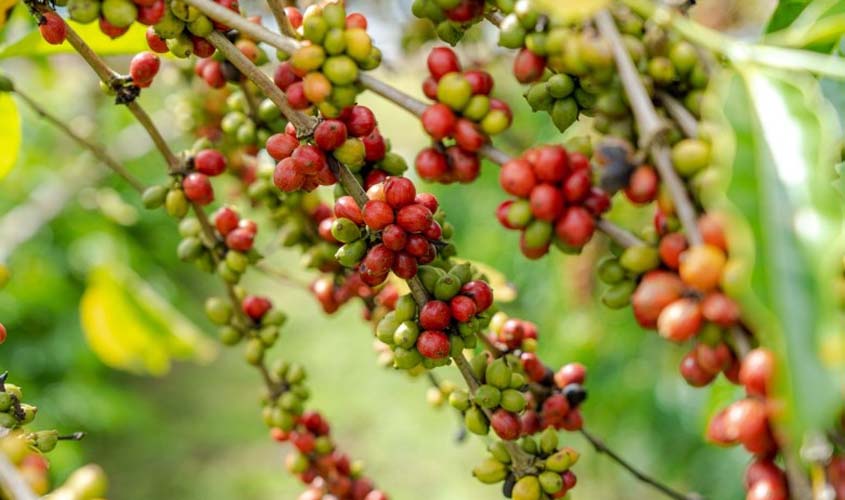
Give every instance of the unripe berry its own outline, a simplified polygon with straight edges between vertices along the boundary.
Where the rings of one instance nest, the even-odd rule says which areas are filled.
[[[681,255],[679,273],[682,280],[687,284],[701,291],[708,291],[716,287],[719,283],[727,260],[724,252],[720,249],[711,245],[704,244],[692,247]]]

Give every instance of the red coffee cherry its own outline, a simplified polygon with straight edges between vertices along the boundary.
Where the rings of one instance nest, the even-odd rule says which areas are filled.
[[[397,277],[404,279],[411,279],[417,274],[418,268],[418,263],[416,258],[405,252],[398,252],[396,256],[394,263],[391,269]]]
[[[662,337],[675,342],[682,342],[691,338],[700,330],[702,323],[702,319],[700,306],[697,300],[690,298],[681,298],[671,303],[662,310],[657,321],[658,332]]]
[[[291,432],[290,442],[302,453],[310,453],[314,451],[316,444],[314,435],[307,432]]]
[[[186,197],[191,201],[199,205],[206,205],[212,202],[214,198],[213,188],[207,176],[198,172],[194,172],[185,177],[182,182],[182,186]]]
[[[440,240],[442,236],[442,228],[438,222],[432,221],[429,227],[423,232],[423,236],[428,239],[433,241]]]
[[[480,17],[484,9],[484,2],[476,0],[460,0],[457,6],[451,9],[445,10],[446,17],[452,21],[459,23],[467,23],[478,17]]]
[[[480,162],[478,156],[457,146],[451,146],[446,149],[447,161],[451,168],[451,173],[454,181],[462,183],[469,183],[475,180],[480,173]]]
[[[419,259],[428,254],[430,244],[428,240],[422,235],[413,234],[408,236],[405,251]]]
[[[645,328],[654,328],[657,324],[658,317],[663,309],[671,303],[680,298],[684,288],[683,284],[676,274],[664,271],[652,271],[644,275],[631,299],[634,315],[639,324]]]
[[[384,275],[388,273],[393,266],[396,257],[396,253],[390,250],[382,244],[377,244],[368,251],[362,263],[371,274],[378,275]]]
[[[535,353],[527,352],[523,352],[520,356],[520,360],[528,378],[535,382],[540,382],[545,377],[546,369]]]
[[[403,177],[389,177],[384,185],[385,200],[393,209],[398,209],[410,204],[414,203],[416,195],[416,190],[412,181]]]
[[[488,283],[480,280],[474,280],[468,282],[461,287],[461,294],[471,298],[474,302],[479,313],[487,310],[493,303],[493,292]]]
[[[496,434],[502,439],[506,441],[511,441],[520,437],[522,431],[520,418],[515,414],[501,408],[493,412],[490,424]]]
[[[428,330],[421,333],[418,338],[415,346],[422,356],[432,359],[443,359],[450,355],[450,343],[447,335],[440,331],[432,331]]]
[[[7,337],[7,331],[5,327],[1,322],[0,325],[0,344],[4,343]]]
[[[350,29],[357,28],[366,30],[368,25],[366,17],[360,13],[349,13],[346,18],[345,25],[346,29]]]
[[[124,34],[128,31],[129,27],[119,27],[112,24],[103,17],[100,17],[98,21],[98,25],[102,33],[103,33],[113,39],[118,38]]]
[[[347,125],[349,135],[356,137],[363,137],[368,135],[376,128],[376,120],[375,116],[371,110],[365,106],[355,105],[350,108],[342,117]]]
[[[419,320],[421,327],[427,330],[444,330],[450,325],[452,317],[450,305],[445,302],[436,300],[433,300],[426,303],[420,311]]]
[[[311,105],[305,93],[304,85],[302,81],[297,81],[290,84],[285,91],[285,96],[291,107],[297,110],[302,110],[306,109]]]
[[[138,5],[137,21],[142,24],[149,26],[156,24],[161,21],[165,13],[166,6],[163,0],[158,0],[149,5]],[[194,53],[199,57],[207,57],[212,54],[207,54],[201,56],[195,52]],[[214,52],[213,45],[212,47],[212,53]]]
[[[222,207],[217,210],[213,216],[213,221],[218,232],[225,237],[232,231],[238,227],[239,220],[239,216],[233,208],[229,207]]]
[[[206,149],[198,152],[194,158],[194,168],[199,172],[208,176],[216,176],[224,172],[226,168],[226,159],[224,155],[215,149]]]
[[[585,382],[586,374],[586,367],[580,363],[569,363],[560,368],[554,375],[555,384],[561,389],[570,384],[582,384]]]
[[[281,90],[286,91],[290,85],[300,80],[300,79],[295,73],[292,66],[288,60],[280,64],[276,69],[274,73],[274,82]]]
[[[744,480],[746,489],[751,489],[753,485],[760,481],[768,481],[780,483],[785,483],[786,477],[783,471],[774,463],[770,459],[758,458],[750,463],[744,475]]]
[[[538,55],[527,49],[523,49],[517,54],[513,64],[513,72],[517,80],[521,83],[530,83],[539,80],[545,70],[546,64],[545,58]]]
[[[240,227],[233,230],[226,236],[226,246],[231,249],[241,252],[247,252],[252,248],[255,236],[255,232],[245,228]]]
[[[478,311],[475,303],[472,298],[462,295],[457,295],[450,300],[450,308],[452,316],[460,323],[464,323],[470,320]]]
[[[293,6],[289,6],[284,8],[284,10],[291,25],[294,29],[298,29],[302,24],[303,20],[303,16],[299,9]]]
[[[295,149],[290,157],[297,159],[302,170],[307,175],[314,175],[326,165],[326,159],[324,154],[317,146],[309,144],[302,144]]]
[[[449,169],[446,157],[433,147],[423,149],[419,152],[415,160],[415,168],[419,176],[423,179],[429,181],[439,181],[445,176]]]
[[[728,250],[727,240],[724,229],[725,223],[723,216],[717,213],[705,213],[699,218],[697,226],[705,243],[718,248],[725,252]]]
[[[457,144],[461,149],[470,152],[477,152],[487,141],[487,137],[479,128],[475,123],[467,119],[461,118],[456,121],[454,128],[454,137]]]
[[[442,76],[448,73],[461,71],[460,63],[457,56],[454,51],[446,47],[435,47],[429,54],[427,60],[427,66],[430,73],[435,81],[439,80]]]
[[[682,359],[679,370],[682,376],[691,387],[701,387],[705,386],[714,380],[717,374],[708,371],[701,367],[696,358],[693,352],[689,352]]]
[[[44,40],[48,43],[54,45],[62,44],[65,40],[67,33],[67,26],[62,18],[57,14],[53,12],[44,12],[39,26],[39,30]]]
[[[564,182],[563,189],[564,198],[569,203],[580,203],[590,194],[590,190],[592,186],[592,182],[587,171],[580,170],[572,173]]]
[[[283,191],[288,192],[296,191],[302,188],[305,180],[305,175],[300,161],[292,157],[288,157],[281,160],[275,167],[273,178],[274,184]]]
[[[739,373],[739,381],[746,389],[747,393],[751,396],[757,396],[764,397],[769,394],[774,375],[776,361],[773,353],[767,349],[763,348],[758,348],[749,352],[742,361]]]
[[[431,211],[423,205],[414,203],[403,207],[397,212],[396,219],[398,225],[410,233],[421,233],[429,227],[433,219]]]
[[[152,26],[150,26],[145,33],[146,40],[148,45],[151,50],[157,53],[167,53],[169,50],[164,39],[158,36]]]
[[[361,225],[364,223],[361,211],[354,199],[348,194],[337,199],[334,206],[334,213],[337,218],[346,218],[352,220],[357,225]]]
[[[212,44],[203,38],[194,36],[191,37],[194,55],[195,55],[199,58],[207,58],[213,56],[216,50]],[[163,17],[165,6],[164,2],[161,2],[162,8],[162,17]],[[140,15],[140,9],[139,11],[139,17]]]
[[[686,239],[684,235],[680,233],[671,233],[666,235],[660,240],[659,247],[659,252],[661,259],[665,265],[671,269],[677,270],[680,264],[680,256],[688,247]]]
[[[572,247],[580,247],[586,244],[591,238],[595,230],[595,221],[591,213],[579,206],[573,206],[565,209],[564,213],[557,222],[555,226],[555,235],[565,244]]]
[[[314,140],[317,145],[325,151],[331,151],[341,146],[347,138],[347,127],[341,120],[328,119],[321,122],[314,130]]]
[[[634,170],[624,191],[626,195],[633,203],[640,204],[644,204],[649,203],[655,199],[657,195],[659,186],[659,178],[656,172],[651,166],[645,165],[641,165]]]
[[[394,221],[394,212],[390,205],[383,201],[377,200],[370,200],[363,206],[363,219],[367,226],[374,230],[380,230],[386,227]]]
[[[386,247],[393,251],[400,251],[405,248],[408,240],[408,234],[396,224],[390,224],[384,228],[382,232],[382,241]]]
[[[545,400],[542,409],[542,413],[543,417],[554,422],[562,420],[570,412],[571,408],[568,401],[564,395],[560,393],[554,393]]]
[[[499,180],[502,187],[507,193],[527,199],[537,182],[535,175],[530,163],[523,159],[514,159],[505,163],[500,170]]]
[[[512,318],[507,320],[497,334],[496,339],[499,342],[506,345],[509,350],[514,350],[520,347],[525,336],[524,323],[522,320]]]
[[[433,194],[429,193],[417,193],[415,199],[415,203],[425,206],[433,214],[437,212],[439,205],[437,199]]]
[[[568,157],[567,152],[562,146],[554,145],[548,145],[536,148],[533,152],[533,157],[531,161],[535,175],[539,181],[553,183],[563,180],[568,174]]]
[[[737,323],[740,317],[740,310],[738,304],[727,296],[720,292],[711,292],[702,300],[701,307],[704,318],[723,327],[729,327]]]
[[[561,191],[549,184],[538,184],[532,190],[530,196],[531,211],[537,219],[549,221],[555,221],[561,214],[564,208],[564,200]]]
[[[376,127],[370,134],[360,139],[365,146],[365,160],[369,162],[379,161],[385,157],[387,148],[386,143],[384,139]]]
[[[472,89],[472,93],[475,95],[487,95],[492,91],[494,84],[494,80],[491,74],[483,70],[470,70],[463,73],[465,79],[469,82]]]
[[[583,202],[583,206],[595,216],[599,216],[609,210],[611,202],[609,195],[599,188],[593,187],[587,197]]]
[[[789,498],[787,488],[783,481],[775,481],[768,479],[762,479],[749,488],[745,500],[786,500]]]
[[[269,299],[259,296],[251,295],[244,298],[241,305],[244,313],[255,321],[260,321],[263,316],[273,307]]]
[[[440,103],[435,103],[427,108],[422,114],[420,119],[424,129],[429,136],[438,141],[451,136],[454,132],[457,120],[453,111],[447,105]]]

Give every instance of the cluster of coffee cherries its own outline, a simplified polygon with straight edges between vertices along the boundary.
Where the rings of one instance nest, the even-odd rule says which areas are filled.
[[[462,39],[467,28],[481,20],[485,11],[485,0],[415,0],[412,4],[412,12],[416,17],[429,20],[434,24],[437,35],[441,40],[454,46]],[[496,3],[508,3],[499,1]]]
[[[595,230],[595,219],[610,208],[610,200],[607,194],[599,188],[593,186],[592,173],[588,158],[581,153],[568,151],[560,145],[546,145],[532,148],[526,151],[518,158],[510,160],[502,166],[499,177],[502,188],[517,199],[503,202],[497,209],[497,218],[505,228],[521,231],[520,248],[525,257],[536,259],[547,253],[552,243],[564,252],[579,251],[591,238]]]
[[[6,382],[0,386],[0,417],[0,427],[8,429],[15,429],[28,424],[33,421],[38,410],[35,406],[23,403],[22,396],[22,391],[20,387],[10,383]]]
[[[420,308],[410,294],[399,297],[393,310],[385,314],[377,324],[375,333],[378,340],[390,346],[393,352],[393,366],[399,369],[412,370],[421,364],[426,369],[448,364],[451,356],[460,355],[464,347],[471,348],[476,344],[475,333],[481,330],[489,321],[489,311],[493,302],[492,288],[467,263],[452,266],[448,272],[436,266],[420,266],[419,276],[425,290],[433,298]]]
[[[524,392],[527,381],[518,360],[502,357],[491,360],[487,353],[481,352],[470,361],[474,377],[480,385],[472,393],[459,389],[452,392],[449,397],[450,405],[463,413],[465,426],[471,432],[481,435],[487,435],[491,427],[501,440],[514,441],[524,434],[520,415],[526,407],[527,403]]]
[[[427,64],[430,74],[423,84],[424,95],[437,102],[422,112],[421,122],[424,129],[434,142],[432,146],[421,151],[415,161],[416,172],[425,180],[445,183],[458,182],[467,183],[477,179],[480,169],[479,150],[489,141],[489,137],[507,129],[512,120],[512,112],[506,102],[490,97],[494,82],[492,76],[484,70],[472,70],[462,71],[457,55],[448,47],[436,47],[429,53]]]
[[[745,388],[747,397],[731,404],[714,415],[708,426],[707,435],[709,440],[721,446],[729,446],[739,444],[756,457],[746,473],[747,500],[757,500],[786,499],[789,495],[785,473],[774,461],[779,448],[770,425],[770,419],[775,409],[767,399],[772,387],[776,363],[773,353],[765,348],[758,348],[751,351],[743,358],[738,375],[738,382]]]
[[[202,38],[193,38],[193,52],[198,59],[194,67],[194,74],[205,81],[207,85],[213,88],[224,88],[227,82],[247,84],[247,80],[240,72],[235,65],[216,52],[214,46]],[[237,31],[230,31],[225,34],[230,42],[250,61],[259,67],[269,60],[266,52],[252,39]],[[157,46],[153,50],[161,52],[164,47],[156,39],[155,33],[148,30],[147,35],[148,44],[152,47]],[[250,21],[256,24],[261,24],[261,17],[250,17]]]
[[[216,29],[224,32],[228,30],[226,26],[211,20],[195,7],[189,5],[183,0],[154,0],[150,8],[151,12],[149,18],[139,22],[152,25],[146,34],[147,43],[153,51],[161,53],[168,52],[178,58],[186,58],[194,54],[201,58],[210,57],[216,49],[204,39]],[[239,6],[237,0],[216,0],[216,3],[234,12],[239,12]]]
[[[283,117],[278,107],[269,99],[263,99],[258,102],[253,114],[247,97],[244,91],[233,91],[226,99],[226,111],[220,122],[220,128],[226,140],[236,147],[241,147],[247,154],[255,155],[273,134],[284,132],[287,122]]]
[[[523,451],[533,456],[537,472],[516,477],[511,469],[512,457],[502,441],[496,441],[487,447],[491,455],[473,469],[473,475],[485,484],[496,484],[502,482],[503,496],[517,500],[535,500],[564,498],[576,485],[577,479],[574,473],[569,469],[577,463],[580,456],[577,451],[569,447],[560,447],[558,434],[552,429],[548,429],[535,438],[531,436],[523,437],[519,444]]]
[[[419,266],[431,263],[438,255],[438,245],[444,245],[442,227],[435,219],[438,207],[437,198],[427,193],[418,193],[410,180],[403,177],[388,177],[386,181],[372,186],[368,191],[368,200],[360,210],[352,196],[343,196],[336,201],[334,209],[336,217],[331,226],[331,233],[336,240],[344,244],[335,255],[338,261],[347,268],[357,266],[365,283],[374,286],[384,282],[390,271],[402,279],[410,279],[417,274]],[[372,239],[381,241],[371,246]]]
[[[220,326],[219,331],[221,342],[227,345],[235,345],[246,338],[245,357],[246,361],[253,365],[259,365],[263,362],[265,350],[273,346],[279,337],[279,331],[287,319],[286,315],[281,310],[273,308],[270,300],[264,297],[253,295],[246,295],[241,298],[240,308],[242,314],[236,314],[232,304],[229,300],[217,297],[210,297],[206,302],[205,307],[206,313],[213,323]],[[244,295],[243,291],[238,290],[237,294]]]
[[[287,8],[288,18],[303,40],[303,45],[291,55],[290,60],[280,65],[275,75],[276,84],[284,91],[291,106],[302,110],[315,105],[325,117],[337,117],[343,109],[353,104],[361,90],[356,82],[360,71],[374,69],[381,63],[381,52],[374,46],[367,30],[367,21],[363,15],[356,13],[346,14],[343,2],[334,2],[323,5],[311,5],[302,13],[292,7]]]

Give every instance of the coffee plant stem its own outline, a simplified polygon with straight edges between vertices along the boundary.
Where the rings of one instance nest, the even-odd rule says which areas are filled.
[[[677,491],[642,472],[612,450],[599,438],[598,438],[583,428],[578,431],[591,444],[596,452],[605,455],[624,468],[640,481],[650,485],[668,497],[678,500],[701,500],[704,498],[696,493],[684,493]]]
[[[74,131],[65,123],[59,118],[50,113],[30,96],[15,88],[14,91],[29,107],[41,117],[53,125],[66,135],[83,147],[88,150],[100,161],[120,176],[139,193],[145,189],[143,183],[126,170],[123,165],[108,153],[103,146],[88,140]]]
[[[296,34],[284,10],[285,5],[282,0],[267,0],[268,6],[273,15],[282,34],[289,37],[294,37]]]
[[[317,120],[302,113],[295,111],[289,104],[283,92],[258,68],[220,32],[214,31],[206,38],[212,45],[243,74],[247,76],[282,112],[285,116],[296,128],[300,134],[310,135],[316,125]]]
[[[239,86],[244,95],[248,109],[248,116],[254,121],[259,121],[258,112],[258,103],[256,97],[246,82],[242,82]]]
[[[611,239],[622,247],[642,246],[646,244],[645,242],[628,231],[613,223],[600,217],[596,222],[597,228],[603,232]]]
[[[662,91],[657,91],[656,95],[670,116],[680,128],[683,133],[688,137],[693,138],[697,137],[698,133],[698,121],[687,109],[687,108],[676,99],[667,93]]]
[[[677,213],[689,240],[692,245],[700,245],[703,241],[697,226],[697,216],[695,208],[682,181],[675,171],[672,164],[670,151],[664,141],[663,135],[667,129],[659,117],[641,79],[640,74],[630,57],[610,12],[604,9],[596,15],[595,20],[601,35],[610,42],[613,54],[622,84],[636,120],[640,136],[640,147],[649,149],[661,179],[665,184],[674,202]]]

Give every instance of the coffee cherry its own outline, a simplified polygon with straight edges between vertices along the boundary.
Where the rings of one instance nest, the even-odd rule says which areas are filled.
[[[491,307],[493,303],[493,292],[489,285],[485,282],[480,280],[473,280],[463,285],[460,293],[470,298],[474,301],[476,308],[479,313],[485,311]]]
[[[5,327],[1,322],[0,325],[0,344],[4,343],[7,337],[7,331]]]
[[[225,240],[227,248],[241,252],[247,252],[252,248],[255,235],[255,233],[245,228],[240,227],[228,233]]]
[[[555,235],[566,245],[572,247],[580,247],[587,243],[591,238],[595,230],[595,222],[592,215],[585,209],[581,207],[575,206],[566,209],[555,225]]]
[[[513,67],[513,74],[520,83],[530,83],[536,81],[541,77],[546,66],[546,59],[526,49],[524,49],[519,52],[514,60]]]
[[[682,280],[687,284],[701,291],[710,291],[719,284],[727,260],[725,255],[719,248],[705,244],[697,246],[692,247],[681,255],[680,260],[679,273]]]
[[[493,414],[490,423],[495,433],[502,439],[506,441],[511,441],[517,439],[521,433],[521,421],[517,415],[504,409],[497,409]]]
[[[130,63],[129,70],[130,76],[135,84],[149,84],[153,79],[159,70],[160,66],[160,60],[158,56],[150,52],[141,52],[133,57]]]
[[[391,269],[397,277],[404,279],[410,279],[417,275],[418,269],[418,263],[416,258],[404,252],[400,252],[396,256],[394,263]]]
[[[653,271],[645,274],[631,299],[635,318],[642,327],[651,328],[656,326],[661,311],[667,306],[681,297],[684,287],[680,279],[673,273],[662,271]]]
[[[504,164],[500,170],[499,181],[501,186],[507,193],[524,198],[528,198],[534,187],[537,182],[535,175],[530,163],[522,159],[514,159]]]
[[[394,209],[399,209],[410,204],[414,203],[416,195],[416,190],[413,182],[406,178],[402,177],[390,177],[384,184],[385,201]]]
[[[659,251],[660,257],[664,264],[671,269],[678,269],[680,262],[680,256],[688,247],[686,239],[681,233],[670,233],[662,238],[659,245]]]
[[[440,103],[435,103],[427,108],[420,117],[425,132],[435,140],[441,140],[452,135],[456,124],[456,117],[452,110],[444,104]]]
[[[435,47],[429,54],[427,60],[427,66],[430,73],[434,80],[439,81],[445,74],[460,72],[461,68],[457,56],[454,51],[446,47]]]
[[[456,121],[454,129],[454,137],[457,144],[460,148],[468,152],[477,152],[487,141],[487,137],[482,133],[477,125],[473,122],[463,118]]]
[[[218,151],[214,149],[205,149],[198,152],[194,157],[194,168],[199,172],[208,176],[215,176],[224,172],[226,168],[226,158]]]
[[[720,214],[706,213],[699,218],[697,225],[703,239],[705,243],[721,249],[726,252],[728,248],[726,236],[724,230],[724,222]]]
[[[560,190],[549,184],[538,184],[532,190],[530,196],[531,209],[535,217],[542,220],[551,221],[555,221],[561,214],[564,208],[564,203],[563,196]]]
[[[390,205],[383,201],[375,200],[370,200],[364,205],[362,213],[364,221],[369,228],[375,230],[381,230],[394,222],[394,212]]]
[[[468,183],[474,181],[478,176],[480,172],[480,162],[477,155],[458,146],[451,146],[446,149],[446,157],[451,169],[451,175],[454,180],[461,183]]]
[[[48,43],[54,45],[61,45],[65,40],[67,32],[67,26],[62,18],[57,14],[53,12],[44,12],[39,26],[39,30],[43,39]]]
[[[415,168],[420,177],[428,181],[437,181],[442,179],[448,171],[449,167],[445,156],[439,152],[436,148],[431,147],[421,150],[418,154],[415,160]]]
[[[169,49],[167,48],[166,41],[162,38],[157,35],[154,28],[151,26],[145,31],[145,37],[148,45],[151,50],[157,53],[167,53]]]
[[[685,355],[682,359],[680,366],[680,373],[690,386],[695,387],[703,387],[710,383],[718,373],[709,372],[701,367],[693,353],[692,352]]]
[[[433,219],[431,211],[423,205],[414,203],[403,207],[396,213],[396,222],[400,227],[410,233],[422,233],[430,226]]]
[[[649,203],[654,200],[657,194],[659,186],[659,178],[656,172],[652,167],[645,165],[641,165],[635,169],[631,176],[625,189],[625,195],[634,203],[641,204]]]
[[[662,310],[658,318],[657,325],[659,334],[666,339],[676,342],[682,342],[687,340],[694,336],[700,330],[702,321],[700,305],[695,299],[687,298],[682,298],[671,303]]]
[[[701,305],[702,313],[705,319],[718,325],[724,327],[728,327],[732,326],[738,322],[740,318],[740,312],[738,304],[724,294],[717,292],[712,292],[703,299]]]
[[[194,172],[185,177],[182,182],[182,187],[187,198],[192,202],[202,205],[206,205],[212,202],[214,198],[214,192],[208,177],[202,173]]]
[[[232,231],[238,227],[239,217],[236,211],[229,207],[222,207],[216,211],[212,218],[213,221],[218,232],[225,237]]]
[[[326,151],[331,151],[341,146],[347,140],[347,128],[345,124],[339,120],[329,119],[321,122],[314,130],[314,141],[320,148]]]
[[[372,133],[376,126],[376,118],[370,109],[364,106],[355,105],[343,114],[343,119],[347,126],[349,135],[356,137],[364,137]]]
[[[757,348],[748,353],[742,361],[739,373],[739,381],[746,389],[747,393],[751,396],[757,396],[764,397],[769,394],[773,381],[775,366],[775,359],[772,352],[764,348]]]
[[[461,73],[453,72],[442,76],[438,81],[437,96],[437,100],[452,109],[458,111],[464,109],[472,96],[472,88],[470,84]]]
[[[451,322],[452,316],[450,306],[444,301],[433,300],[426,303],[421,310],[419,318],[420,324],[425,330],[445,330]]]
[[[303,169],[302,162],[293,157],[288,157],[281,160],[276,166],[274,170],[273,179],[274,184],[281,190],[287,192],[291,192],[296,191],[302,188],[305,181],[305,176]]]
[[[452,298],[450,302],[450,308],[452,317],[454,317],[456,321],[463,323],[468,322],[478,311],[475,303],[472,298],[463,295],[459,295]]]
[[[260,321],[268,311],[272,308],[272,304],[267,298],[258,296],[251,295],[244,298],[241,305],[244,313],[254,321]]]
[[[447,357],[450,352],[450,343],[448,337],[441,331],[429,331],[422,332],[417,340],[416,347],[420,354],[425,357],[431,359],[442,359]]]
[[[312,175],[316,173],[326,166],[326,161],[324,153],[316,146],[309,144],[302,144],[295,149],[292,154],[291,157],[297,160],[303,173],[307,175]]]

